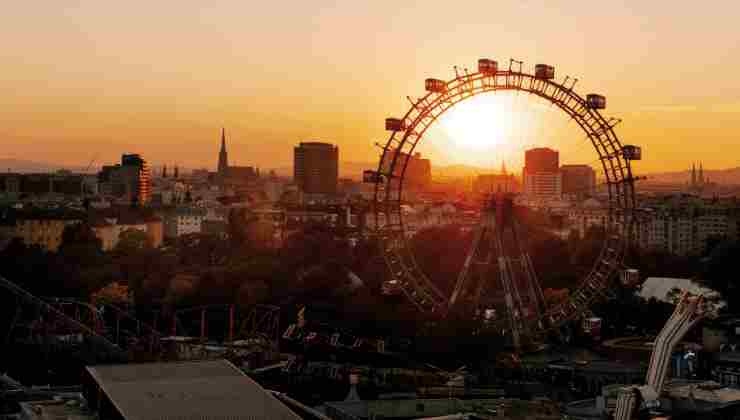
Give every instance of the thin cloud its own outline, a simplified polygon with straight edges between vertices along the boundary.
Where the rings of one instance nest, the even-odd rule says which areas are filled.
[[[740,113],[740,102],[736,102],[732,103],[728,103],[715,105],[710,107],[710,112],[721,113]]]
[[[690,104],[653,105],[646,105],[628,112],[632,114],[659,114],[682,113],[691,113],[695,112],[706,113],[740,113],[740,102],[731,102],[727,103],[698,105]]]
[[[662,113],[685,112],[693,112],[698,111],[701,109],[695,105],[649,105],[647,106],[639,107],[636,112],[653,113]]]

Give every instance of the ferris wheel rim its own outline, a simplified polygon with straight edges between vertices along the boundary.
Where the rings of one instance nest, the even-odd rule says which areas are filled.
[[[573,89],[577,80],[566,77],[562,83],[554,82],[554,77],[544,78],[521,70],[521,64],[518,71],[506,70],[467,72],[447,81],[442,81],[439,90],[430,90],[416,102],[410,98],[411,105],[401,120],[403,127],[392,131],[383,149],[376,173],[374,197],[375,226],[381,239],[383,256],[392,271],[391,275],[396,279],[394,268],[400,269],[406,280],[400,279],[403,293],[425,313],[430,307],[432,313],[439,310],[440,302],[449,298],[430,281],[419,267],[407,241],[401,206],[404,181],[409,159],[429,128],[447,111],[463,101],[481,94],[514,91],[535,95],[557,107],[578,124],[579,129],[586,135],[599,158],[602,173],[606,181],[609,198],[607,234],[600,253],[588,274],[580,279],[569,300],[548,308],[538,321],[542,330],[562,324],[587,308],[609,288],[608,279],[621,265],[632,220],[631,213],[636,207],[630,159],[623,155],[623,145],[614,131],[613,119],[607,120],[597,108],[588,106],[589,93],[585,98]],[[393,212],[398,218],[396,229],[379,227],[381,209],[388,222]],[[400,154],[405,156],[400,172],[396,173]],[[397,200],[392,199],[394,181],[397,185]],[[403,151],[406,144],[411,144],[409,151]],[[389,241],[395,243],[388,247]]]

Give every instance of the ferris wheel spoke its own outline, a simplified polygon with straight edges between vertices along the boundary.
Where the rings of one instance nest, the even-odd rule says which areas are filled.
[[[508,69],[499,69],[496,61],[480,59],[477,72],[457,72],[454,80],[425,79],[427,94],[419,99],[409,99],[411,107],[403,118],[386,119],[386,129],[391,132],[376,173],[368,177],[375,183],[375,226],[387,225],[385,237],[381,234],[385,260],[391,272],[391,282],[421,311],[443,316],[464,296],[470,296],[478,303],[484,295],[487,302],[492,302],[491,294],[497,289],[486,288],[485,276],[472,281],[479,265],[476,260],[495,262],[498,269],[498,283],[504,291],[503,301],[514,340],[542,334],[546,329],[556,328],[563,323],[578,316],[605,293],[611,277],[621,265],[635,199],[630,161],[641,157],[637,146],[622,146],[613,130],[619,120],[603,118],[598,110],[605,108],[605,97],[594,94],[580,96],[573,90],[577,79],[567,77],[560,83],[554,81],[554,67],[538,63],[533,74],[523,71],[523,62],[510,59]],[[517,133],[509,133],[515,148],[526,149],[530,144],[543,143],[574,155],[590,147],[599,157],[588,165],[599,163],[609,197],[609,221],[606,238],[599,256],[567,302],[548,309],[529,254],[520,244],[514,247],[515,258],[508,257],[503,235],[489,226],[492,222],[481,221],[450,298],[446,297],[418,266],[404,229],[403,216],[400,211],[404,178],[410,155],[422,140],[428,128],[457,103],[482,93],[495,93],[508,99],[511,104],[510,129]],[[550,104],[545,108],[531,106],[541,101]],[[583,134],[570,138],[568,133],[574,129]],[[516,243],[519,234],[515,225],[513,236]],[[502,320],[491,323],[499,329]],[[495,239],[483,240],[487,235]]]

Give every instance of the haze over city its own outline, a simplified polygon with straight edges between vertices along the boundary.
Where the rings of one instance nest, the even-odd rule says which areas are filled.
[[[314,2],[33,0],[4,5],[0,26],[0,420],[152,420],[175,419],[342,420],[740,420],[740,297],[737,272],[740,252],[740,42],[738,2],[626,1],[432,1]]]
[[[372,142],[386,140],[381,121],[408,108],[405,95],[421,96],[423,77],[450,78],[453,65],[470,66],[479,56],[490,55],[504,63],[510,57],[525,60],[530,67],[535,61],[557,63],[557,79],[569,74],[580,77],[579,90],[609,93],[608,115],[625,119],[620,128],[621,139],[647,147],[654,158],[640,164],[644,172],[685,169],[701,159],[708,168],[736,167],[740,133],[740,88],[736,80],[740,43],[736,26],[739,5],[728,0],[703,4],[667,1],[608,3],[577,1],[557,5],[549,2],[474,2],[459,8],[432,1],[417,4],[380,1],[361,4],[321,1],[288,5],[280,3],[165,1],[153,3],[138,0],[121,3],[87,1],[71,2],[20,2],[8,6],[0,18],[3,75],[0,79],[0,135],[3,145],[2,157],[35,159],[83,166],[97,153],[101,162],[114,160],[122,150],[140,150],[154,164],[175,160],[185,167],[214,167],[213,155],[221,126],[227,126],[233,161],[244,164],[281,167],[291,164],[291,144],[316,138],[339,145],[342,161],[375,162],[378,154]],[[455,163],[480,164],[471,153],[451,154],[449,150],[429,150],[428,154],[440,165]],[[592,151],[587,149],[573,160],[592,160]],[[436,130],[441,144],[447,139]]]

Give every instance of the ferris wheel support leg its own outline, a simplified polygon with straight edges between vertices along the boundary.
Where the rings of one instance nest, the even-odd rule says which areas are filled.
[[[505,292],[504,298],[510,325],[513,345],[515,349],[519,349],[521,345],[520,338],[520,333],[515,310],[514,305],[509,274],[507,269],[508,265],[506,261],[505,257],[498,257],[498,263],[502,282]]]

